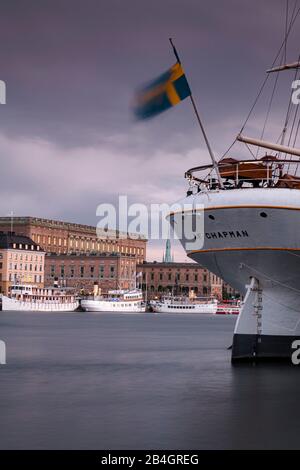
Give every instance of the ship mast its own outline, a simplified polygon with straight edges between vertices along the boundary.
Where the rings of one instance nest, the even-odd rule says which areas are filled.
[[[245,136],[244,137],[241,133],[237,136],[236,140],[243,143],[252,145],[283,153],[298,156],[300,157],[300,149],[295,148],[290,146],[285,146],[284,142],[290,115],[291,97],[290,99],[288,110],[283,130],[280,144],[273,143],[260,139],[256,139]],[[296,62],[288,64],[284,64],[280,66],[274,67],[268,70],[267,69],[267,73],[271,73],[275,72],[279,73],[286,70],[296,70],[295,78],[296,78],[298,69],[300,69],[300,59]],[[296,121],[297,114],[297,110],[294,119]]]
[[[300,6],[298,6],[296,1],[289,19],[288,0],[287,1],[285,32],[284,39],[274,60],[271,67],[267,70],[267,74],[261,86],[253,104],[238,135],[227,151],[222,156],[221,161],[228,153],[236,141],[251,145],[258,147],[257,153],[255,159],[257,158],[259,147],[278,152],[292,155],[300,157],[300,149],[296,147],[297,139],[300,128],[300,121],[298,114],[300,107],[298,104],[292,111],[292,99],[293,93],[291,92],[290,98],[283,129],[277,143],[268,142],[263,139],[267,122],[269,118],[270,112],[272,106],[276,88],[278,84],[278,78],[280,73],[284,71],[295,70],[295,76],[294,80],[296,80],[300,69],[300,54],[297,61],[293,62],[287,62],[287,42],[296,20],[300,13]],[[276,77],[265,120],[262,133],[260,139],[256,139],[248,137],[243,134],[244,129],[250,118],[261,96],[267,82],[272,73],[276,73]],[[285,145],[285,139],[289,124],[292,119],[292,122],[287,145]],[[275,65],[281,54],[281,59],[279,64]]]
[[[270,142],[257,139],[250,138],[239,134],[236,139],[237,141],[252,145],[259,147],[265,148],[271,150],[293,155],[298,156],[300,157],[300,149],[295,149],[297,148],[272,143]]]
[[[274,67],[265,71],[268,73],[278,72],[286,70],[296,69],[300,68],[300,63],[299,61],[288,64],[284,64],[280,66]]]

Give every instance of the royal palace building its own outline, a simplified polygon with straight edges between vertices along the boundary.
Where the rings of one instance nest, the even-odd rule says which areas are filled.
[[[135,235],[131,237],[129,234],[112,230],[97,229],[93,226],[33,217],[0,217],[0,231],[7,231],[13,230],[15,233],[27,236],[42,247],[47,253],[66,254],[74,253],[78,254],[103,253],[126,255],[131,255],[135,258],[137,263],[142,263],[146,258],[146,245],[147,241],[144,237]]]
[[[111,230],[97,229],[93,226],[33,217],[0,217],[0,230],[6,231],[13,230],[15,234],[28,237],[46,252],[45,261],[45,285],[51,285],[57,281],[61,286],[74,287],[78,290],[92,291],[95,283],[103,290],[131,287],[135,281],[136,265],[144,262],[146,255],[146,245],[147,241],[144,237]]]
[[[148,298],[157,298],[168,294],[172,294],[180,296],[194,295],[200,297],[213,297],[218,299],[222,299],[222,280],[202,267],[195,263],[167,262],[157,262],[145,262],[137,266],[137,271],[142,273],[141,283],[144,291],[147,291]]]
[[[50,285],[56,282],[61,286],[74,288],[77,292],[92,293],[96,284],[102,293],[106,293],[109,290],[134,288],[136,280],[136,261],[134,255],[115,253],[101,253],[103,254],[94,253],[81,255],[76,253],[70,254],[53,254],[49,253],[46,255],[45,272],[46,283]]]

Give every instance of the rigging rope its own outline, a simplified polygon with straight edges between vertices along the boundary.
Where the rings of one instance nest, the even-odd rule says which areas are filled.
[[[290,95],[290,97],[287,112],[283,130],[282,133],[281,145],[284,145],[285,141],[285,137],[289,122],[292,112],[291,112],[293,108],[292,107],[293,102],[292,101],[294,91],[292,88]],[[294,78],[294,82],[297,78],[299,69],[297,68],[296,68]],[[286,153],[285,156],[285,160],[287,156],[287,154]]]
[[[299,110],[299,105],[298,103],[295,107],[294,117],[293,120],[292,124],[288,141],[288,146],[290,146],[296,123],[297,118]],[[295,81],[297,78],[299,69],[296,69],[297,73],[295,76]],[[291,164],[288,164],[287,171],[289,171],[290,165]],[[300,56],[299,54],[298,62],[300,62]],[[285,156],[285,160],[287,156],[287,154],[286,153]],[[292,100],[292,97],[291,98]],[[294,146],[295,148],[295,145]]]
[[[261,271],[255,268],[250,266],[245,263],[241,263],[242,266],[244,266],[250,270],[251,270],[263,276],[268,280],[285,288],[291,290],[295,292],[300,293],[300,290],[298,289],[283,283],[272,278]],[[289,254],[293,254],[293,252],[288,251]]]
[[[300,12],[300,6],[296,9],[298,1],[299,0],[295,0],[295,1],[291,17],[290,23],[286,31],[284,39],[280,47],[270,68],[273,69],[280,55],[286,46],[288,38],[291,32],[293,26]],[[259,91],[250,109],[249,113],[248,113],[239,133],[240,134],[242,133],[248,122],[261,96],[266,84],[268,81],[270,74],[267,74],[262,83],[259,89]],[[236,137],[233,142],[221,157],[220,162],[224,158],[234,145],[236,142]]]
[[[286,8],[285,25],[285,36],[287,35],[288,25],[289,7],[289,0],[286,0]],[[286,64],[287,58],[287,41],[285,42],[284,51],[284,58]]]
[[[263,128],[260,139],[263,140],[267,124],[270,114],[277,86],[280,72],[279,71],[276,73],[276,77],[275,79],[273,88],[269,104],[265,120]],[[258,154],[260,149],[260,147],[258,147],[256,153],[256,159],[258,158]],[[282,54],[282,58],[283,60],[283,56]]]
[[[293,145],[295,148],[297,140],[300,127],[300,117],[298,123]],[[294,176],[296,176],[298,169],[299,163],[297,163],[294,174]]]
[[[271,67],[272,68],[274,67],[277,60],[285,45],[296,19],[300,12],[300,7],[299,7],[296,12],[296,6],[299,0],[295,0],[294,8],[292,14],[291,21],[284,39],[274,60]],[[262,84],[258,94],[251,108],[241,129],[240,134],[243,131],[255,107],[268,80],[270,74],[267,74]]]

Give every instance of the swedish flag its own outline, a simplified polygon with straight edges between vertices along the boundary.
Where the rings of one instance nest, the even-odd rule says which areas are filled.
[[[172,67],[159,77],[137,92],[134,107],[134,113],[138,119],[148,119],[170,108],[191,95],[191,91],[188,84],[182,65],[178,62],[172,66]]]

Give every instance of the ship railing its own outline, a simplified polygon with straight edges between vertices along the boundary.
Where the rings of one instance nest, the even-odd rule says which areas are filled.
[[[218,164],[218,168],[222,183],[221,185],[216,175],[214,166],[211,164],[199,166],[190,169],[184,174],[189,183],[188,195],[203,191],[222,189],[226,190],[247,188],[251,187],[258,188],[281,188],[300,189],[300,176],[297,175],[300,164],[300,160],[290,159],[281,159],[271,156],[266,156],[259,160],[237,160],[230,158],[223,159]]]

